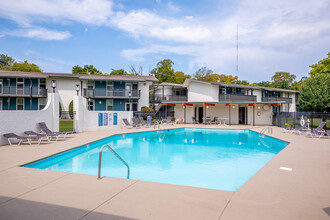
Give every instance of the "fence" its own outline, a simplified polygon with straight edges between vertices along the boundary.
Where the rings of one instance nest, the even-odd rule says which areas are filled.
[[[287,125],[291,125],[295,128],[299,128],[301,125],[301,120],[303,116],[304,121],[310,120],[309,121],[309,128],[312,130],[319,126],[319,125],[322,121],[326,121],[326,126],[323,128],[326,130],[330,130],[330,113],[326,113],[308,112],[281,112],[279,113],[275,112],[273,116],[273,120],[272,124],[275,126],[283,127]]]

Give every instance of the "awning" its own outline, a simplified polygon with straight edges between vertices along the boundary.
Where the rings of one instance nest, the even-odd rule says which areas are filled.
[[[182,103],[182,106],[193,106],[193,104],[189,103]]]
[[[256,103],[250,103],[252,104],[248,104],[248,106],[256,106]]]
[[[164,106],[176,106],[176,104],[168,103],[163,103]]]
[[[271,106],[281,106],[283,104],[281,103],[275,103],[271,104]]]
[[[203,103],[203,106],[215,106],[215,104],[207,103]]]

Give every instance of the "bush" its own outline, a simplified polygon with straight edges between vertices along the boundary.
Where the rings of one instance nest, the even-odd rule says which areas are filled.
[[[72,100],[69,105],[69,110],[70,118],[73,119],[73,100]]]

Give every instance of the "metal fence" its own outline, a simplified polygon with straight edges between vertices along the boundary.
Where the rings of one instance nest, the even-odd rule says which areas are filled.
[[[275,126],[284,127],[289,125],[295,128],[299,128],[303,123],[304,120],[305,122],[309,119],[309,128],[312,130],[318,127],[319,125],[322,121],[326,121],[326,126],[323,128],[326,130],[330,130],[330,113],[307,112],[283,112],[277,113],[279,112],[274,112],[272,125],[273,124]]]

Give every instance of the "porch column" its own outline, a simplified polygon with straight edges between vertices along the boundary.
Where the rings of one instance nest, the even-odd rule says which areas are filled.
[[[229,125],[231,125],[231,105],[227,105],[229,106]]]
[[[183,106],[184,110],[184,124],[186,124],[186,106]]]
[[[253,105],[253,126],[255,126],[255,105]]]

